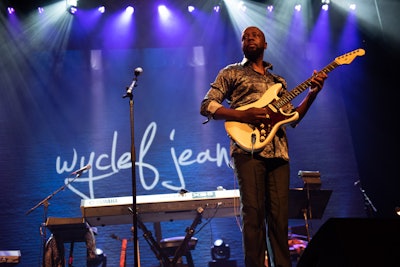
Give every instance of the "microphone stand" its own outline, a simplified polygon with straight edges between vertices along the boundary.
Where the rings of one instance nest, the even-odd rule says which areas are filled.
[[[133,199],[132,204],[133,230],[134,260],[134,266],[136,267],[140,266],[138,258],[139,258],[138,243],[137,219],[136,190],[136,174],[135,169],[136,155],[134,137],[134,108],[133,93],[132,95],[133,88],[137,86],[137,77],[141,72],[135,70],[135,76],[130,86],[126,89],[126,93],[123,98],[129,97],[130,115],[131,140],[131,162],[132,166],[131,170],[132,182],[132,197]]]
[[[306,189],[306,207],[303,211],[303,215],[304,217],[306,230],[307,236],[307,241],[310,242],[311,238],[311,236],[309,226],[309,219],[313,219],[312,216],[311,204],[310,197],[310,192],[309,183],[305,183]]]
[[[372,218],[377,211],[377,210],[371,201],[368,196],[365,192],[361,185],[361,183],[359,180],[355,182],[354,185],[358,185],[359,189],[362,194],[364,198],[365,212],[366,210],[367,217]]]
[[[51,198],[59,192],[64,190],[68,185],[75,181],[75,179],[79,178],[83,171],[84,170],[77,172],[75,177],[71,180],[70,180],[65,184],[49,195],[38,203],[24,214],[28,215],[37,208],[42,205],[44,206],[43,222],[40,227],[40,232],[42,239],[42,247],[41,245],[42,251],[42,258],[44,261],[44,255],[45,251],[44,249],[46,242],[46,232],[47,227],[46,227],[48,211],[49,201]]]

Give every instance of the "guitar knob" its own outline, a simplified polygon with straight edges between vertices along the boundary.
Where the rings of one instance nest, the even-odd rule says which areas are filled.
[[[260,135],[264,137],[266,136],[266,131],[267,130],[263,129],[260,131]]]
[[[260,142],[264,142],[266,138],[264,137],[266,136],[262,135],[260,137]]]
[[[263,129],[264,127],[265,129],[265,124],[263,123],[262,123],[258,126]]]

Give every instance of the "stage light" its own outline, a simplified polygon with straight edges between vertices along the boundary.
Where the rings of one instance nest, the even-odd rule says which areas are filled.
[[[77,12],[77,8],[73,6],[70,6],[68,9],[69,13],[74,14]]]
[[[214,241],[214,245],[211,248],[211,255],[213,260],[218,261],[229,260],[230,256],[230,249],[229,245],[225,243],[222,239],[218,239]]]
[[[171,15],[171,14],[168,8],[164,5],[159,5],[158,8],[158,13],[160,17],[164,20],[168,19]]]
[[[194,11],[195,9],[195,7],[191,5],[189,5],[188,8],[188,12],[190,12],[190,13]]]
[[[78,0],[66,0],[66,5],[67,9],[70,14],[75,14],[77,11],[77,6]]]
[[[273,5],[268,5],[267,8],[268,11],[271,12],[272,12],[274,8]]]
[[[15,9],[12,7],[8,7],[8,13],[10,14],[14,14],[15,13]]]
[[[400,216],[400,207],[396,207],[395,209],[395,213],[399,216]]]
[[[98,9],[98,10],[100,13],[104,13],[105,11],[105,6],[100,6]]]
[[[132,15],[134,12],[134,8],[132,6],[128,6],[125,11],[127,13],[125,14]]]
[[[323,10],[327,11],[329,8],[330,0],[321,0],[322,8]]]

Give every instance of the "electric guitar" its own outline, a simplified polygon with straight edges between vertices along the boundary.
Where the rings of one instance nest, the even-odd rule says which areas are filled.
[[[309,87],[311,86],[311,81],[313,77],[311,77],[303,82],[280,98],[277,96],[283,84],[278,83],[269,88],[260,99],[254,102],[237,108],[237,110],[245,110],[254,107],[267,109],[266,116],[260,124],[256,125],[232,121],[225,121],[225,129],[229,137],[238,145],[243,149],[249,152],[256,152],[262,150],[272,139],[281,126],[291,123],[299,118],[298,112],[285,113],[282,108]],[[349,64],[358,56],[363,56],[366,50],[360,49],[355,50],[335,58],[336,59],[322,69],[319,73],[328,73],[337,67],[344,64]]]

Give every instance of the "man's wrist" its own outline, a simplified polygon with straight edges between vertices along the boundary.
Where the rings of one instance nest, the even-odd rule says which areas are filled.
[[[310,89],[308,94],[309,98],[314,99],[315,99],[319,92],[318,88],[312,88]]]

